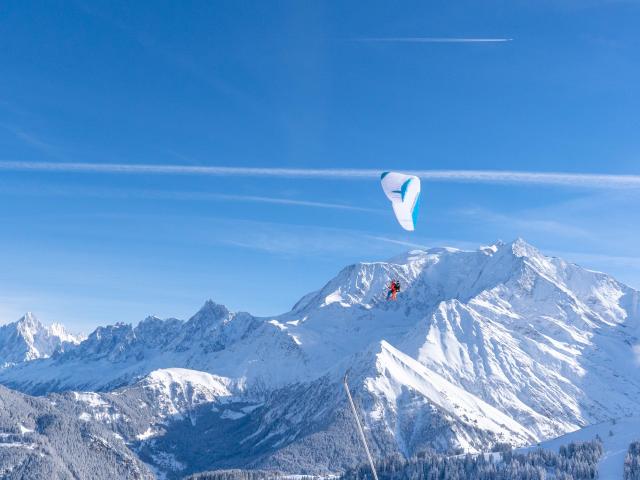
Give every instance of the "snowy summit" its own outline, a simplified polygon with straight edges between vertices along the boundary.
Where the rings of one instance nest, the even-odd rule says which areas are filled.
[[[273,317],[255,317],[247,313],[236,313],[210,300],[188,321],[150,317],[136,326],[117,324],[98,328],[83,341],[49,357],[25,362],[0,371],[0,381],[15,389],[38,394],[71,390],[96,391],[100,401],[84,402],[84,417],[116,427],[124,418],[137,418],[140,426],[127,434],[148,446],[151,458],[169,450],[182,452],[178,465],[195,465],[184,438],[172,433],[172,418],[203,442],[213,442],[210,432],[218,428],[231,428],[220,449],[236,452],[230,456],[240,465],[251,451],[255,465],[293,471],[305,448],[315,445],[319,450],[307,470],[323,474],[361,462],[360,450],[327,451],[318,445],[343,443],[353,435],[340,382],[346,370],[379,457],[397,452],[409,456],[429,448],[443,452],[479,452],[501,442],[522,447],[577,430],[585,426],[636,413],[640,407],[640,366],[635,362],[640,338],[640,293],[603,273],[590,271],[558,258],[549,258],[521,239],[469,251],[447,248],[412,251],[387,261],[349,265],[318,290],[305,296],[289,312]],[[386,300],[387,285],[396,278],[402,286],[397,302]],[[202,469],[225,464],[213,454]],[[242,422],[239,431],[229,422]]]
[[[31,312],[27,312],[24,316],[17,321],[0,327],[0,365],[12,364],[51,356],[57,350],[62,350],[71,345],[78,345],[83,337],[73,335],[67,332],[61,324],[55,323],[45,327]]]

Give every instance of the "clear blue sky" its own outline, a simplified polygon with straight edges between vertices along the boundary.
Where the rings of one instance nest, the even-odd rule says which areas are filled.
[[[640,171],[640,6],[637,2],[561,1],[448,2],[300,2],[3,2],[0,7],[0,162],[23,162],[301,168],[496,170],[638,175]],[[356,261],[383,260],[409,248],[401,243],[471,247],[522,236],[544,251],[607,273],[640,288],[640,189],[565,185],[425,181],[421,222],[415,234],[401,232],[375,179],[294,179],[284,177],[138,174],[0,169],[0,322],[13,321],[29,309],[46,322],[60,321],[79,331],[115,321],[136,322],[148,315],[189,317],[207,298],[260,315],[285,312],[300,296],[320,286],[344,265]],[[509,41],[425,41],[429,39],[504,39]],[[302,202],[338,204],[317,206]]]

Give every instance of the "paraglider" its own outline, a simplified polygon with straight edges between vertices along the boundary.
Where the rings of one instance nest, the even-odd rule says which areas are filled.
[[[399,281],[395,280],[392,280],[388,290],[387,296],[387,300],[391,299],[395,301],[400,290],[400,285]]]
[[[391,202],[396,217],[399,223],[405,230],[414,231],[418,215],[420,196],[420,179],[416,176],[403,174],[395,172],[384,172],[381,176],[381,182],[384,193]]]

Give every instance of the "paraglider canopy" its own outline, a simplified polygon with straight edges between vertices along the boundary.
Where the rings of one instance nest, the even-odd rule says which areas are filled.
[[[396,217],[401,226],[406,230],[410,231],[414,231],[419,207],[420,193],[420,179],[416,176],[408,175],[395,172],[384,172],[381,176],[381,183],[384,192],[391,202]]]

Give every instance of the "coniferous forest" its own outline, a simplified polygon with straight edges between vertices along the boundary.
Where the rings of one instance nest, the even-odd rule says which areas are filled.
[[[625,459],[624,474],[624,480],[640,480],[640,441],[636,441],[631,444]]]

